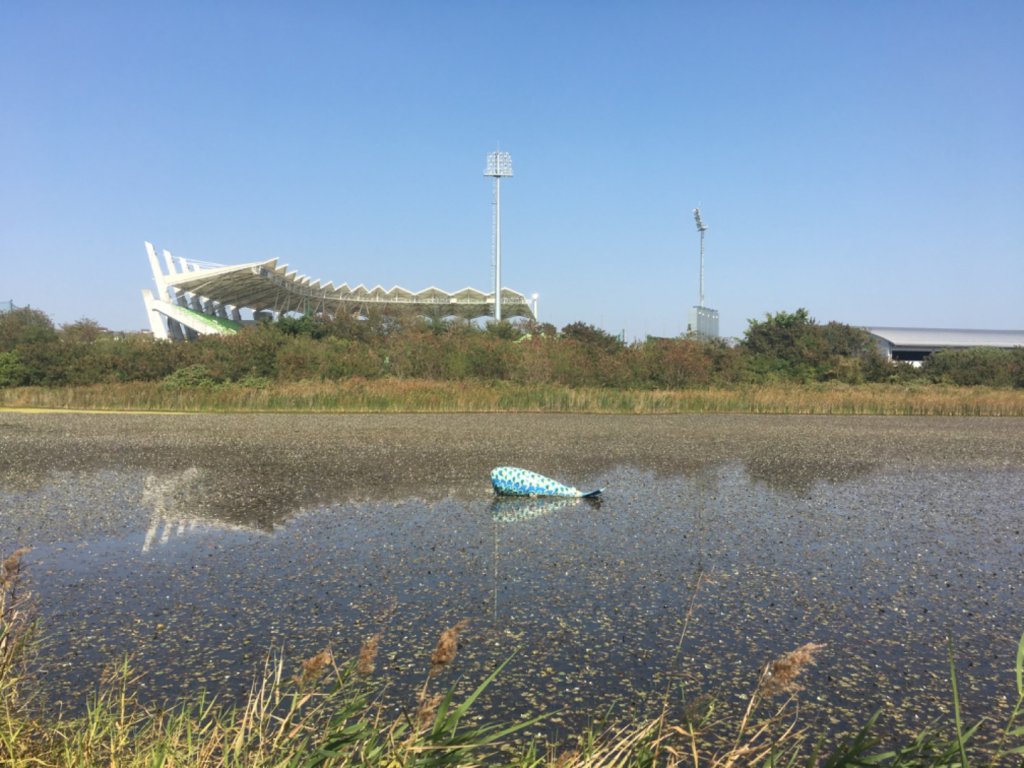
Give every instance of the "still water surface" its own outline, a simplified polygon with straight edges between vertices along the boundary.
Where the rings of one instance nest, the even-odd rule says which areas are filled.
[[[101,461],[7,473],[0,489],[0,542],[34,546],[25,562],[47,637],[38,662],[47,688],[63,707],[78,708],[106,666],[129,654],[149,701],[171,700],[202,687],[228,698],[245,692],[269,649],[283,648],[292,664],[329,644],[339,656],[355,655],[363,638],[382,632],[378,674],[394,678],[396,702],[423,680],[439,631],[465,617],[470,623],[449,679],[473,685],[513,653],[514,659],[477,712],[499,718],[557,711],[548,729],[573,728],[611,711],[626,715],[659,705],[664,692],[713,695],[739,710],[765,662],[808,641],[828,644],[806,681],[804,716],[839,728],[854,727],[881,706],[891,727],[919,725],[948,706],[947,636],[956,650],[968,713],[989,714],[1013,694],[1012,662],[1024,623],[1024,471],[1012,461],[978,468],[967,462],[924,463],[913,470],[870,462],[778,464],[727,451],[715,462],[631,463],[626,453],[588,469],[584,460],[558,479],[583,487],[607,487],[600,501],[495,500],[477,468],[455,469],[447,488],[430,487],[421,495],[376,484],[362,496],[350,482],[343,494],[332,474],[301,474],[263,491],[259,472],[242,476],[210,461]],[[273,445],[259,465],[273,467]]]

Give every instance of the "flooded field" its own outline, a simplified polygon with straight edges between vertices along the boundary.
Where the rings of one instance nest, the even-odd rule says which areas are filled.
[[[130,655],[150,701],[172,700],[203,687],[228,698],[245,692],[270,649],[283,648],[293,664],[329,644],[340,657],[355,654],[365,636],[382,632],[378,674],[393,677],[396,706],[424,676],[440,629],[468,618],[450,681],[461,675],[471,687],[511,654],[516,655],[477,712],[498,719],[555,711],[547,729],[575,728],[610,713],[625,717],[660,705],[664,695],[711,696],[740,711],[765,662],[808,641],[828,644],[807,676],[803,716],[837,730],[856,726],[881,707],[886,728],[917,727],[949,707],[947,637],[955,649],[967,714],[999,714],[1014,691],[1012,664],[1024,622],[1024,423],[1019,420],[715,416],[391,415],[89,415],[0,413],[0,542],[5,554],[22,545],[34,548],[24,561],[45,631],[38,670],[54,705],[79,708],[108,665]],[[487,473],[500,463],[526,466],[582,488],[606,487],[601,501],[495,500]]]

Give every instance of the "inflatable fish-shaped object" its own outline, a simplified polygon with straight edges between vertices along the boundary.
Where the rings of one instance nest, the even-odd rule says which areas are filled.
[[[574,487],[567,486],[552,479],[531,471],[515,467],[496,467],[491,473],[491,482],[496,493],[500,495],[521,496],[548,496],[580,498],[596,496],[603,492],[603,488],[588,492],[583,492]]]

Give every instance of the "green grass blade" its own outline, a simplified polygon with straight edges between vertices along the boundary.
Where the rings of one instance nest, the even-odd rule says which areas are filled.
[[[962,768],[968,768],[962,717],[952,642],[951,638],[947,638],[947,642],[954,711],[954,716],[956,731],[956,742],[958,749]],[[977,724],[971,731],[972,736]]]
[[[1016,682],[1019,697],[1024,698],[1024,634],[1022,634],[1018,647],[1016,659]]]
[[[463,717],[475,701],[484,691],[497,677],[508,663],[514,658],[515,652],[492,671],[492,673],[457,707],[453,713],[453,717],[457,721]]]

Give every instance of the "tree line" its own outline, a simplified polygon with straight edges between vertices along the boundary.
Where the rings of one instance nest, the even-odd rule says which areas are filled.
[[[886,360],[867,331],[837,322],[819,323],[804,309],[767,314],[762,320],[750,320],[744,336],[735,343],[693,337],[653,338],[631,343],[585,322],[574,322],[559,330],[550,324],[495,322],[482,326],[462,320],[435,319],[379,313],[366,317],[288,316],[247,326],[234,336],[207,336],[190,343],[163,342],[143,333],[111,333],[89,318],[57,327],[45,312],[27,307],[0,312],[0,387],[31,386],[58,387],[133,381],[163,381],[169,386],[212,386],[224,383],[256,384],[271,381],[336,380],[350,377],[446,380],[495,380],[580,387],[609,387],[631,389],[671,389],[752,384],[839,382],[923,382],[1024,388],[1024,348],[1009,350],[984,348],[938,351],[917,367]]]

